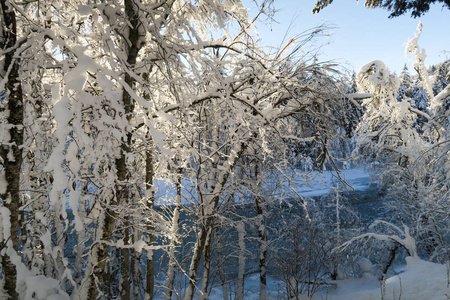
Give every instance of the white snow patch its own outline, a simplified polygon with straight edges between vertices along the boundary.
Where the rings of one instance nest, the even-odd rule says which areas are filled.
[[[79,5],[78,8],[78,13],[82,16],[87,16],[91,14],[92,14],[92,10],[90,6],[86,5]]]

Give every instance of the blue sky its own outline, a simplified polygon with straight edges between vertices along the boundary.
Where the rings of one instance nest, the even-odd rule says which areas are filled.
[[[450,10],[444,9],[439,5],[432,6],[430,11],[420,18],[413,19],[409,14],[388,20],[389,11],[382,9],[368,9],[364,7],[364,0],[336,0],[318,14],[311,13],[316,0],[275,0],[275,8],[279,10],[275,17],[277,22],[257,22],[257,30],[264,45],[276,46],[280,44],[285,34],[290,37],[305,31],[313,27],[326,23],[334,28],[329,30],[331,37],[323,37],[316,41],[316,46],[323,45],[319,51],[319,60],[336,60],[342,63],[347,63],[346,68],[357,71],[363,65],[373,60],[381,60],[393,71],[400,72],[406,62],[411,73],[415,72],[411,68],[412,58],[405,55],[404,46],[407,40],[413,37],[420,19],[424,26],[419,45],[427,51],[426,65],[434,64],[450,58]],[[253,6],[250,2],[246,0],[243,5]]]

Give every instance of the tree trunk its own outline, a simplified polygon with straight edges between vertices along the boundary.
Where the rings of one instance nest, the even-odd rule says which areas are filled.
[[[131,267],[132,280],[131,299],[139,299],[139,290],[141,286],[142,281],[141,262],[141,258],[142,252],[138,252],[134,249],[130,249],[131,253],[131,263],[130,267]],[[138,231],[135,231],[132,241],[133,245],[139,238]]]
[[[127,132],[126,137],[126,141],[122,141],[120,158],[116,159],[117,181],[118,185],[117,190],[116,197],[111,200],[111,202],[106,204],[102,237],[101,240],[110,241],[115,225],[117,214],[114,210],[115,206],[128,201],[129,193],[129,189],[127,185],[127,180],[132,170],[128,170],[126,163],[127,154],[131,152],[133,141],[131,132]],[[142,46],[139,40],[139,30],[141,25],[139,20],[138,5],[132,0],[125,0],[124,4],[125,8],[126,19],[129,28],[127,37],[124,41],[127,51],[127,67],[132,71],[136,63],[138,54]],[[108,257],[109,250],[109,246],[101,243],[98,247],[98,254],[97,265],[94,269],[89,296],[89,299],[96,299],[98,295],[98,291],[94,292],[94,280],[96,279],[103,283],[110,279],[110,274],[105,268],[106,261]],[[134,101],[124,86],[123,93],[122,104],[124,108],[125,117],[129,126],[133,117],[134,107]],[[136,80],[127,72],[125,72],[124,81],[129,87],[134,88]]]
[[[337,233],[336,242],[335,244],[337,248],[341,244],[341,240],[340,219],[340,196],[339,192],[336,192],[336,199],[335,197],[336,203],[336,235]],[[333,271],[331,275],[331,279],[333,280],[337,280],[339,275],[339,262],[341,257],[340,253],[342,253],[340,251],[336,251],[333,261]]]
[[[55,213],[54,218],[55,234],[55,238],[56,244],[60,249],[64,249],[65,240],[64,236],[65,232],[63,221],[63,214],[62,210],[66,208],[63,207],[64,204],[59,201],[54,205]],[[53,258],[53,269],[56,275],[56,278],[60,278],[64,272],[65,268],[62,260],[63,256],[60,252],[52,254]],[[46,247],[50,245],[45,245]]]
[[[267,300],[267,273],[266,268],[267,246],[267,239],[265,223],[265,212],[264,205],[260,196],[261,186],[260,188],[259,173],[259,168],[256,163],[255,170],[254,179],[256,183],[256,189],[255,203],[257,215],[256,218],[256,224],[258,229],[259,257],[259,262],[260,280],[259,287],[260,297],[259,299],[263,300]]]
[[[203,270],[202,280],[200,294],[198,298],[198,300],[206,300],[208,296],[208,290],[210,274],[211,254],[212,232],[213,227],[209,227],[208,229],[205,246],[204,249]]]
[[[397,250],[398,250],[399,246],[397,243],[392,246],[391,247],[389,255],[389,258],[386,264],[383,269],[382,278],[385,278],[389,269],[391,266],[395,258]]]
[[[130,294],[130,287],[131,283],[130,276],[130,249],[126,248],[120,249],[121,257],[121,290],[120,294],[122,300],[127,300],[131,299]],[[123,242],[125,246],[130,244],[130,230],[129,226],[130,224],[129,220],[129,216],[126,216],[125,219],[123,233]]]
[[[223,298],[224,300],[228,300],[228,288],[226,280],[225,261],[225,255],[223,246],[221,240],[220,231],[218,227],[217,229],[216,239],[217,243],[217,250],[219,258],[219,264],[218,269],[220,281],[221,281]]]
[[[207,218],[204,224],[201,225],[200,231],[197,236],[197,241],[194,247],[194,251],[189,269],[189,284],[184,297],[184,300],[191,300],[193,299],[196,286],[197,282],[197,270],[205,247],[207,236],[208,229],[210,226],[209,222],[210,218]]]
[[[235,300],[243,300],[244,298],[244,284],[245,262],[245,225],[242,221],[238,223],[236,227],[238,232],[239,253],[238,264],[238,279],[237,277],[238,282]]]
[[[96,251],[93,251],[94,261],[96,264],[93,269],[88,296],[88,299],[93,300],[97,299],[99,294],[98,287],[103,287],[102,293],[109,297],[110,295],[110,290],[104,289],[110,285],[105,283],[110,281],[111,275],[107,264],[110,245],[101,242],[105,241],[109,242],[114,231],[117,217],[117,213],[115,210],[119,203],[123,203],[124,199],[128,199],[129,190],[127,186],[123,184],[125,182],[127,175],[127,169],[125,155],[129,150],[128,145],[122,143],[121,150],[121,157],[116,160],[116,170],[118,184],[116,196],[112,198],[110,202],[105,204],[104,214],[99,217],[104,219],[99,224],[102,234],[100,240],[97,240]],[[131,142],[131,134],[128,134],[128,141]]]
[[[154,208],[154,191],[153,180],[154,176],[153,161],[153,149],[152,140],[149,135],[148,141],[150,144],[146,153],[146,178],[145,185],[146,189],[147,209],[149,213],[149,219],[147,225],[147,230],[148,242],[149,246],[152,246],[154,242],[154,226],[152,221]],[[155,281],[154,280],[154,258],[153,251],[148,251],[147,254],[146,284],[146,291],[147,299],[152,300],[153,298]]]
[[[5,290],[9,297],[13,299],[17,299],[16,284],[17,277],[16,268],[10,259],[9,254],[18,250],[19,241],[18,236],[20,197],[20,180],[23,157],[23,152],[22,148],[23,142],[23,96],[21,83],[19,79],[19,71],[18,58],[13,57],[15,51],[9,51],[5,53],[3,70],[7,77],[5,88],[8,93],[7,106],[0,109],[0,114],[5,116],[10,127],[9,132],[10,137],[9,141],[4,140],[2,145],[0,145],[0,156],[2,160],[6,183],[6,187],[2,188],[0,196],[3,201],[3,205],[9,212],[10,233],[10,240],[6,242],[7,251],[2,260],[2,264],[5,274]],[[17,41],[17,28],[15,12],[6,0],[0,0],[3,24],[1,30],[2,42],[0,42],[0,46],[2,50],[9,49],[13,49]],[[3,214],[3,218],[8,217]]]
[[[201,260],[202,254],[204,251],[207,239],[208,231],[213,225],[213,217],[212,215],[216,210],[220,197],[221,196],[231,170],[235,166],[237,161],[241,156],[248,145],[241,142],[235,151],[231,151],[232,155],[221,166],[226,170],[217,171],[218,167],[215,165],[217,175],[213,176],[211,171],[208,179],[210,187],[208,193],[201,194],[205,197],[202,208],[202,222],[200,226],[200,231],[197,236],[196,244],[194,246],[194,251],[189,269],[189,284],[183,299],[186,300],[191,300],[193,299],[197,281],[197,270]]]
[[[81,284],[83,276],[83,270],[82,272],[83,264],[83,255],[85,252],[86,247],[85,246],[86,235],[85,228],[81,230],[76,232],[77,238],[78,238],[78,242],[74,249],[76,254],[75,262],[74,267],[74,273],[73,277],[75,282],[79,285]]]
[[[173,215],[172,220],[172,226],[171,230],[172,238],[169,250],[169,260],[167,276],[166,283],[165,300],[171,300],[173,292],[174,286],[175,274],[176,256],[177,240],[179,233],[179,221],[181,206],[181,179],[182,169],[178,168],[175,182],[176,192],[175,206]]]
[[[212,157],[212,165],[208,175],[204,174],[207,179],[205,185],[197,185],[197,191],[201,201],[201,205],[199,206],[201,219],[200,231],[197,236],[197,240],[194,247],[194,251],[189,270],[189,285],[184,297],[184,300],[189,300],[193,299],[194,294],[197,282],[197,273],[202,254],[206,254],[205,250],[209,247],[209,243],[211,239],[213,220],[211,215],[216,209],[218,200],[218,196],[212,197],[207,196],[215,193],[216,184],[220,185],[221,183],[217,181],[218,173],[219,154],[215,153]],[[213,126],[211,130],[211,149],[218,149],[217,141],[219,136],[219,132],[218,128]],[[204,297],[203,290],[208,284],[208,278],[202,282],[200,297]],[[204,277],[209,275],[209,269],[208,260],[210,259],[205,257],[206,266],[207,268],[204,272]],[[202,174],[202,164],[200,161],[199,166],[198,174]]]
[[[260,280],[259,287],[260,295],[260,299],[264,300],[267,299],[267,288],[266,290],[267,280],[266,262],[267,252],[267,242],[265,225],[264,220],[263,210],[257,200],[257,219],[259,251],[259,262]]]
[[[109,245],[102,243],[102,241],[109,241],[113,232],[116,216],[115,212],[110,209],[106,208],[104,215],[99,218],[103,218],[103,222],[98,223],[103,227],[103,233],[100,239],[94,247],[93,251],[91,255],[93,257],[94,263],[92,274],[90,276],[90,286],[88,292],[87,299],[92,300],[96,300],[99,295],[99,289],[105,281],[109,279],[110,272],[106,270],[107,262],[109,251]],[[109,297],[110,291],[103,290],[102,293],[107,297]]]

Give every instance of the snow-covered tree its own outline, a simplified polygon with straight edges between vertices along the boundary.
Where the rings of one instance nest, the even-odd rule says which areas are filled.
[[[32,297],[47,299],[56,295],[62,299],[139,298],[152,299],[155,293],[155,253],[159,248],[168,252],[170,265],[165,267],[167,284],[166,298],[171,299],[178,245],[184,233],[178,225],[181,213],[192,213],[194,225],[187,229],[196,234],[196,243],[189,253],[188,284],[183,298],[192,299],[197,290],[203,298],[207,296],[211,250],[220,209],[228,201],[235,201],[230,192],[237,190],[235,168],[244,166],[246,158],[254,181],[245,183],[247,187],[264,189],[261,171],[265,161],[272,161],[274,170],[286,166],[287,141],[315,143],[319,165],[330,159],[327,142],[335,132],[340,119],[332,117],[342,110],[340,90],[335,83],[334,70],[313,60],[295,58],[301,46],[295,47],[295,38],[276,54],[266,53],[250,33],[253,23],[240,1],[142,1],[138,0],[108,1],[2,1],[1,5],[0,70],[1,177],[0,192],[2,292],[14,299]],[[166,210],[156,209],[158,191],[154,178],[161,178],[173,184],[176,194]],[[255,189],[254,198],[260,219],[264,218],[262,194]],[[259,226],[262,253],[266,249],[263,226]],[[261,1],[260,15],[269,10],[271,1]],[[200,264],[203,260],[202,286],[198,287]],[[295,120],[301,120],[303,128],[292,131]],[[321,32],[315,29],[306,40]],[[185,201],[191,204],[188,208],[181,203]]]
[[[380,62],[373,62],[362,67],[358,75],[361,91],[372,93],[373,97],[365,100],[366,112],[358,129],[357,152],[364,161],[371,164],[380,176],[379,185],[388,191],[387,197],[391,198],[399,219],[414,228],[414,234],[422,251],[433,259],[440,260],[448,260],[448,215],[447,211],[449,195],[448,173],[449,143],[446,102],[450,88],[449,84],[433,90],[433,81],[424,63],[426,56],[418,44],[422,27],[420,23],[416,37],[408,42],[406,49],[417,57],[414,67],[418,71],[421,94],[420,101],[427,100],[422,109],[411,104],[411,100],[406,93],[403,98],[397,99],[398,80],[394,75],[390,75],[386,67]],[[412,97],[417,97],[413,90]]]
[[[397,97],[398,101],[402,101],[402,99],[408,99],[412,98],[413,94],[412,90],[413,88],[413,79],[412,79],[407,66],[406,63],[399,76],[400,84],[400,86],[397,93]]]

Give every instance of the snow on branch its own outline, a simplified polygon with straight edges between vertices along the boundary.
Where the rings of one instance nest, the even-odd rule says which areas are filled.
[[[369,239],[373,238],[382,241],[393,242],[399,245],[404,248],[411,257],[417,257],[417,252],[416,243],[415,239],[411,236],[410,232],[410,228],[403,224],[403,229],[391,223],[381,220],[377,220],[368,228],[372,229],[379,225],[384,225],[393,229],[398,232],[399,235],[394,235],[375,233],[367,233],[354,237],[340,246],[336,250],[343,251],[348,248],[351,244],[365,239]]]
[[[346,94],[346,97],[351,100],[363,100],[369,98],[371,98],[375,95],[372,93],[353,93],[351,94]]]
[[[410,106],[408,106],[408,110],[411,112],[423,117],[424,118],[427,120],[430,120],[430,116],[426,113],[417,109],[413,108]]]
[[[413,39],[407,41],[405,51],[414,54],[416,59],[413,65],[414,68],[418,73],[422,81],[422,85],[425,91],[430,102],[431,109],[434,117],[436,114],[444,104],[444,99],[450,95],[450,85],[444,88],[439,94],[435,96],[433,91],[432,84],[429,78],[427,69],[425,65],[426,53],[425,49],[419,48],[418,41],[421,35],[423,26],[420,21],[417,29],[418,31]]]
[[[437,110],[445,104],[445,99],[450,96],[450,84],[449,84],[437,95],[432,99],[431,104],[432,111]]]

